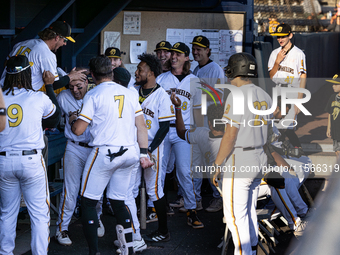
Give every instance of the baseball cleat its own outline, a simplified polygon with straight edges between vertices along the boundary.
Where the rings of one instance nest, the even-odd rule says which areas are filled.
[[[199,220],[197,216],[197,212],[194,210],[192,210],[187,212],[187,223],[188,225],[193,227],[194,229],[203,228],[204,228],[204,224]]]
[[[298,225],[295,231],[294,232],[295,237],[299,238],[300,237],[302,236],[306,227],[308,223],[307,221],[303,220],[301,220]]]
[[[97,233],[98,237],[103,237],[105,233],[105,228],[101,220],[99,218],[99,227],[97,229]]]
[[[168,233],[164,235],[165,234],[161,234],[158,230],[153,232],[152,233],[145,236],[144,239],[149,242],[166,242],[170,240],[170,235],[169,231]]]
[[[59,244],[63,245],[68,246],[72,244],[72,242],[69,237],[68,235],[68,231],[64,230],[66,231],[61,231],[57,230],[56,235],[57,241],[58,239]]]
[[[175,208],[183,207],[184,205],[184,201],[183,197],[178,197],[176,201],[172,202],[169,203],[169,206],[172,207],[177,207]]]
[[[134,252],[141,252],[146,249],[147,249],[147,245],[144,240],[143,237],[141,240],[137,240],[133,241],[133,244]],[[119,241],[117,240],[115,240],[114,243],[116,246],[119,245]],[[115,251],[119,254],[121,254],[121,252],[120,248]]]
[[[148,209],[147,207],[146,216],[146,223],[150,223],[153,222],[158,221],[158,218],[154,207],[149,207]]]
[[[220,211],[223,207],[223,203],[222,198],[215,198],[210,201],[210,206],[204,210],[208,211],[206,212],[216,212]]]
[[[173,208],[168,206],[167,207],[167,215],[169,216],[173,216],[175,213]]]

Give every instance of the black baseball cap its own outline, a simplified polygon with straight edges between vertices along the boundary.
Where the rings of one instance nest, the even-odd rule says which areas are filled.
[[[118,68],[113,69],[114,77],[114,81],[120,81],[123,86],[127,87],[129,83],[131,78],[131,74],[129,73],[127,69],[120,67],[116,67]]]
[[[338,73],[334,75],[332,79],[333,80],[326,80],[326,81],[336,85],[340,85],[340,73]]]
[[[176,43],[175,43],[171,49],[168,50],[170,51],[174,51],[178,52],[183,53],[186,55],[184,56],[189,56],[190,52],[190,48],[184,43],[182,42],[178,42]]]
[[[75,41],[71,36],[71,28],[69,24],[64,21],[55,21],[50,25],[49,29],[53,31],[59,35],[60,35],[64,37],[70,41],[74,43],[75,43]]]
[[[271,36],[288,36],[291,32],[291,28],[288,24],[283,23],[279,24],[276,28],[276,29],[274,33],[271,33]]]
[[[163,41],[159,42],[156,46],[156,49],[153,51],[162,50],[170,50],[172,48],[171,44],[167,41]]]
[[[195,36],[192,43],[191,44],[197,45],[204,48],[209,48],[210,44],[210,42],[208,38],[204,36],[200,35],[199,36]]]
[[[110,58],[121,58],[121,53],[119,49],[115,47],[110,47],[106,49],[104,55]]]
[[[23,55],[17,55],[10,57],[7,62],[6,67],[7,74],[17,74],[27,69],[31,66],[27,57]]]

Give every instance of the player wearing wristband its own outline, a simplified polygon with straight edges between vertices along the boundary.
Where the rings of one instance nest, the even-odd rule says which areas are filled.
[[[97,86],[85,95],[82,110],[77,120],[72,127],[72,132],[80,136],[90,124],[91,141],[89,145],[93,147],[85,165],[81,187],[82,225],[89,248],[89,254],[98,254],[98,239],[97,235],[98,219],[96,211],[96,205],[107,185],[107,191],[106,195],[110,202],[117,220],[117,234],[122,254],[133,254],[131,216],[124,203],[133,168],[140,163],[143,168],[151,167],[152,163],[147,156],[147,149],[148,145],[147,130],[142,110],[138,101],[138,97],[133,91],[113,82],[111,62],[106,56],[99,56],[90,60],[89,66],[92,77]]]
[[[156,77],[162,73],[162,68],[160,60],[154,55],[148,54],[143,54],[138,57],[141,61],[137,67],[135,74],[136,78],[136,88],[139,93],[139,102],[142,108],[148,131],[148,153],[150,157],[155,163],[154,167],[144,168],[144,177],[146,185],[146,190],[150,199],[153,203],[154,208],[158,218],[158,229],[145,237],[145,240],[153,242],[168,241],[170,238],[167,225],[166,202],[163,190],[163,186],[161,181],[162,171],[166,170],[162,168],[163,146],[163,140],[169,130],[170,121],[174,119],[175,115],[171,111],[171,102],[169,97],[165,90],[156,83]],[[133,234],[135,246],[135,251],[140,251],[146,248],[146,245],[140,246],[144,242],[140,235],[139,223],[137,216],[137,211],[135,199],[138,195],[139,187],[141,180],[141,168],[137,173],[136,179],[131,179],[130,186],[129,198],[126,202],[131,212],[135,229],[135,233]]]

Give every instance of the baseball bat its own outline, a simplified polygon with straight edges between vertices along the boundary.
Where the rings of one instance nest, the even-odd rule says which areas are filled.
[[[146,229],[146,195],[144,175],[144,170],[142,167],[141,181],[140,198],[140,228],[142,229]]]

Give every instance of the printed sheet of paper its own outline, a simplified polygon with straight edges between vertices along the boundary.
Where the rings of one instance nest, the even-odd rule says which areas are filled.
[[[119,49],[120,49],[121,32],[120,34],[120,32],[106,31],[105,30],[104,35],[103,51],[104,53],[106,49],[110,47],[115,47]]]
[[[243,32],[242,30],[219,30],[220,36],[219,35],[220,40],[219,59],[218,64],[222,67],[226,66],[231,55],[235,53],[242,52]]]
[[[130,43],[130,62],[133,63],[139,63],[140,61],[137,56],[147,52],[147,41],[143,41],[131,40]]]
[[[177,42],[183,42],[184,40],[184,29],[167,29],[166,38],[167,41],[172,45],[176,43]]]
[[[123,30],[123,34],[140,35],[141,31],[141,12],[124,12],[124,19]]]

